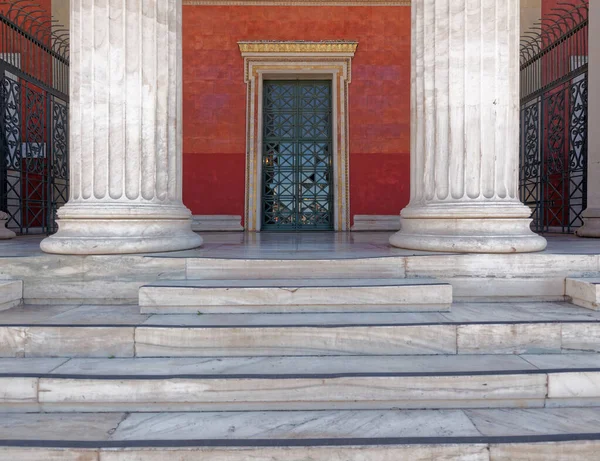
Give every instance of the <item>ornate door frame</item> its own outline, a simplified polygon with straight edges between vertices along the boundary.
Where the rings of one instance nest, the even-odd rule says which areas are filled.
[[[349,165],[348,112],[348,86],[351,81],[351,62],[359,43],[342,41],[330,42],[262,42],[240,42],[239,47],[244,58],[245,74],[245,81],[247,85],[247,115],[246,119],[247,137],[245,226],[248,231],[260,231],[262,219],[261,213],[262,203],[262,144],[263,82],[269,79],[300,79],[304,80],[317,79],[332,81],[333,106],[333,147],[334,231],[346,231],[350,229],[349,188]]]

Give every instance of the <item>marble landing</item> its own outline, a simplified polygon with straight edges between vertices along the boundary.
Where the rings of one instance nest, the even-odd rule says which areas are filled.
[[[436,278],[453,286],[455,300],[483,301],[524,300],[561,301],[565,299],[565,277],[600,277],[600,244],[595,240],[564,236],[549,237],[550,247],[542,253],[507,255],[435,253],[403,250],[392,247],[386,242],[391,233],[383,232],[358,233],[274,234],[218,233],[202,233],[206,243],[201,249],[187,251],[133,255],[67,256],[45,254],[39,251],[39,237],[22,237],[9,241],[0,241],[0,280],[24,280],[23,296],[26,303],[35,304],[93,304],[125,304],[137,302],[139,287],[161,281],[261,279],[293,278],[297,279],[352,278],[402,279],[407,278]]]
[[[377,258],[395,256],[423,256],[440,255],[440,253],[401,249],[389,246],[389,238],[394,232],[377,232],[313,233],[243,233],[203,232],[204,245],[199,249],[163,253],[148,253],[147,256],[175,258],[250,259],[353,259],[360,257]],[[562,234],[545,234],[548,244],[546,250],[537,254],[556,255],[600,255],[600,243],[594,239],[584,239]],[[9,241],[0,241],[0,257],[29,257],[46,255],[38,248],[43,236],[22,236]]]

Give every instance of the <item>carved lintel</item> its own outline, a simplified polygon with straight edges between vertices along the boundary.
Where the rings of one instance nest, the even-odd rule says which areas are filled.
[[[368,6],[378,7],[385,6],[398,6],[403,7],[412,5],[410,0],[183,0],[183,6],[340,6],[344,7],[359,6],[363,7]]]
[[[300,41],[243,41],[238,43],[242,55],[249,53],[318,53],[345,54],[349,54],[354,55],[358,46],[358,42],[354,41],[322,41],[318,42]]]

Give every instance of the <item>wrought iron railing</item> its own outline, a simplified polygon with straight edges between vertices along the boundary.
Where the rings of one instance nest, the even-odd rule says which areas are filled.
[[[520,199],[532,209],[534,231],[571,233],[583,224],[582,213],[586,209],[587,187],[587,127],[588,11],[589,5],[588,0],[574,0],[570,3],[562,3],[523,35],[521,43],[521,141],[520,164]]]
[[[50,233],[56,231],[56,209],[68,200],[68,147],[69,35],[67,30],[50,17],[42,7],[30,0],[0,1],[0,210],[8,212],[9,218],[6,226],[19,233]]]

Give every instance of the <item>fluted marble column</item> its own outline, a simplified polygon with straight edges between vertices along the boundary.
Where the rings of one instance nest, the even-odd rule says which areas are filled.
[[[589,6],[589,41],[588,94],[588,166],[587,195],[587,208],[583,213],[584,225],[577,231],[577,235],[583,237],[600,238],[600,133],[597,128],[600,123],[600,4],[599,0],[592,0]]]
[[[519,36],[520,0],[412,0],[412,11],[411,202],[401,213],[402,230],[390,238],[393,246],[420,250],[499,253],[539,251],[546,247],[546,240],[530,231],[530,210],[518,200],[519,115]]]
[[[59,212],[59,232],[41,242],[41,249],[49,253],[81,254],[128,253],[187,249],[201,245],[202,239],[191,230],[191,212],[182,204],[182,103],[181,24],[182,0],[71,0],[70,200]]]

